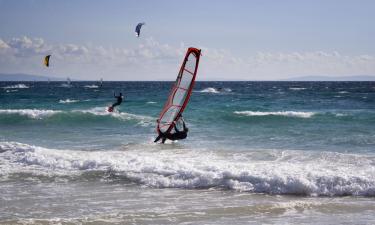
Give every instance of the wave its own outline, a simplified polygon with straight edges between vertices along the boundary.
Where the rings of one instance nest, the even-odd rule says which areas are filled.
[[[214,94],[226,92],[231,92],[233,91],[229,88],[216,88],[218,89],[211,87],[209,87],[202,90],[196,92],[205,93],[216,93]]]
[[[83,87],[88,88],[92,88],[92,89],[100,87],[97,85],[86,85]]]
[[[139,124],[145,126],[153,124],[156,119],[152,117],[148,116],[132,114],[131,113],[119,112],[108,112],[106,107],[96,107],[91,109],[85,110],[73,110],[72,112],[87,114],[91,114],[97,116],[108,116],[116,118],[122,120],[135,120],[139,121]]]
[[[14,90],[6,90],[7,93],[14,92],[18,92],[18,90],[16,89],[12,89]]]
[[[64,83],[60,85],[60,87],[69,88],[73,87],[73,85],[72,84]]]
[[[0,114],[8,114],[6,115],[16,114],[21,116],[25,116],[32,119],[42,119],[48,117],[49,117],[58,113],[60,113],[63,111],[52,110],[34,109],[0,109]]]
[[[84,110],[75,110],[67,111],[55,110],[33,109],[0,109],[0,114],[11,115],[15,115],[24,116],[31,119],[45,119],[50,118],[54,116],[64,116],[71,119],[77,118],[78,119],[83,120],[82,116],[89,114],[90,116],[101,117],[106,117],[115,118],[119,120],[126,121],[132,121],[130,120],[138,121],[138,124],[142,126],[148,126],[154,124],[155,118],[147,116],[139,115],[123,112],[117,112],[111,113],[106,110],[106,107],[95,107],[95,108]]]
[[[289,90],[293,90],[296,91],[300,90],[304,90],[307,88],[295,87],[290,87]]]
[[[294,117],[305,118],[309,118],[315,115],[317,113],[313,112],[306,112],[288,111],[282,111],[270,112],[252,111],[235,111],[234,114],[249,116],[277,116]]]
[[[3,87],[5,89],[23,89],[28,88],[30,87],[24,84],[17,84],[15,85],[11,85]]]
[[[206,88],[200,91],[197,92],[204,93],[218,93],[220,92],[216,89],[211,87],[207,88]]]
[[[69,176],[77,178],[89,172],[105,172],[98,173],[98,179],[102,180],[103,173],[110,173],[120,179],[151,187],[165,188],[207,189],[212,188],[271,194],[286,194],[316,196],[375,196],[375,156],[336,153],[330,152],[283,151],[269,150],[261,150],[252,156],[253,152],[239,152],[222,154],[200,149],[183,150],[179,149],[162,149],[158,150],[154,144],[150,144],[153,150],[149,150],[135,147],[126,151],[121,150],[101,151],[87,151],[52,149],[14,142],[0,142],[0,179],[6,179],[12,174],[27,173],[36,178],[40,176]],[[261,153],[272,155],[270,159],[258,159]]]
[[[158,103],[153,101],[150,101],[146,102],[146,104],[154,104]]]
[[[59,103],[65,104],[68,103],[75,103],[80,101],[78,100],[70,99],[66,99],[64,100],[59,100]]]

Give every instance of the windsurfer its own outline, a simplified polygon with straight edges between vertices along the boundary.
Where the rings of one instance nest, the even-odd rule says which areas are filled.
[[[178,140],[185,139],[187,136],[188,129],[182,116],[182,114],[177,121],[182,122],[183,129],[182,131],[178,130],[176,121],[172,122],[174,123],[174,131],[173,133],[169,132],[168,133],[164,133],[159,130],[159,135],[155,140],[154,142],[158,142],[161,138],[162,139],[162,143],[165,143],[166,139],[173,140]]]

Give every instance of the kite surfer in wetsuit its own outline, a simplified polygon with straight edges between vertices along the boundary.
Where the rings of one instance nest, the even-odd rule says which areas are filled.
[[[174,126],[174,133],[162,133],[159,129],[159,135],[155,140],[154,142],[158,142],[161,138],[163,144],[165,143],[166,139],[173,140],[178,140],[185,139],[187,136],[188,128],[187,128],[184,120],[182,116],[182,114],[178,120],[178,121],[182,121],[183,130],[181,131],[180,132],[177,128],[176,121],[173,122]]]
[[[117,106],[121,104],[123,100],[122,92],[121,94],[120,92],[118,96],[115,95],[115,93],[114,93],[114,97],[118,100],[108,108],[108,112],[113,112],[115,106]]]

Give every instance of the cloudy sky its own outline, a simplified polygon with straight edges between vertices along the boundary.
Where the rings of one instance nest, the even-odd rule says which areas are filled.
[[[187,48],[191,46],[203,49],[198,76],[199,80],[271,80],[314,75],[333,76],[375,75],[375,0],[285,0],[281,1],[263,0],[210,1],[198,0],[164,0],[154,1],[136,0],[132,1],[122,0],[66,0],[62,1],[32,0],[0,0],[0,73],[22,73],[66,77],[85,80],[93,80],[102,77],[106,80],[174,80],[180,65],[179,65]],[[135,36],[134,28],[138,22],[146,22],[139,39]],[[42,60],[46,54],[52,54],[50,68],[43,67]]]

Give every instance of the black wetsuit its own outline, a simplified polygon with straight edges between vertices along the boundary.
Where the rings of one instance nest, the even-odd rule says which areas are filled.
[[[117,99],[116,103],[112,104],[111,108],[112,107],[113,109],[116,105],[117,106],[121,104],[123,100],[122,95],[116,96],[114,94],[115,99],[116,97]]]
[[[163,143],[167,140],[165,139],[174,140],[178,140],[185,139],[187,136],[188,128],[186,126],[184,120],[183,123],[183,131],[179,131],[176,126],[175,124],[174,128],[175,132],[173,133],[167,133],[167,134],[160,132],[158,137],[156,138],[154,142],[158,142],[161,138]]]

